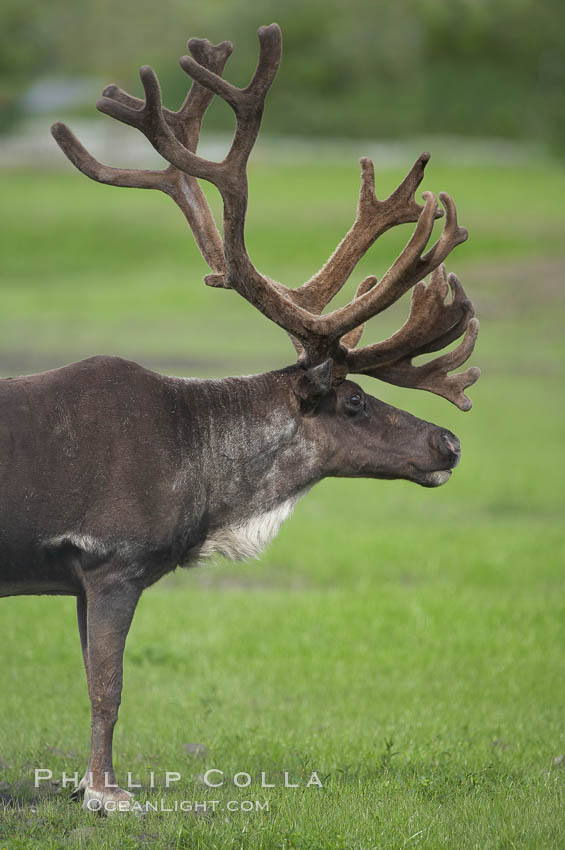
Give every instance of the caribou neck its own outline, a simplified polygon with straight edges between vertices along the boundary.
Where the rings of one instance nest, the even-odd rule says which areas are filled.
[[[202,493],[204,511],[211,517],[214,525],[234,524],[271,512],[290,502],[294,503],[314,484],[324,477],[327,463],[311,429],[303,421],[291,386],[298,368],[292,367],[258,375],[199,381],[184,380],[183,393],[188,410],[197,402],[199,410],[209,410],[212,415],[198,418],[196,431],[194,421],[188,416],[185,440],[186,453],[174,487],[194,488],[194,442],[198,440],[198,455],[206,468],[201,470],[206,486]]]

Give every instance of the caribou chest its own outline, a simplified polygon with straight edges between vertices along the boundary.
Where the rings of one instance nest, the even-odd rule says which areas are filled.
[[[309,488],[305,488],[294,495],[280,502],[276,507],[237,522],[216,529],[208,535],[197,551],[196,560],[202,561],[217,555],[221,555],[233,561],[239,561],[258,557],[278,533],[283,523],[291,514],[298,500],[306,493]]]

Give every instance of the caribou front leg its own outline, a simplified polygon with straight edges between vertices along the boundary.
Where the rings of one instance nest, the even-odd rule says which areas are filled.
[[[87,618],[87,607],[86,594],[77,595],[77,620],[87,683],[88,690],[90,691],[90,683],[88,653]],[[74,798],[83,794],[88,784],[88,780],[91,770],[90,757],[85,773],[79,783],[72,796]]]
[[[92,810],[110,811],[117,810],[105,804],[132,800],[132,795],[117,786],[113,769],[112,752],[113,731],[117,718],[121,697],[123,673],[123,654],[127,635],[141,591],[130,583],[118,583],[110,578],[106,582],[98,580],[99,576],[92,575],[87,578],[85,601],[76,603],[91,706],[91,749],[87,771],[79,786],[84,792],[83,807]]]

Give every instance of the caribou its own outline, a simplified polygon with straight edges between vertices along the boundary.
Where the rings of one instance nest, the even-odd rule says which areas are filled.
[[[44,373],[0,380],[0,595],[63,594],[76,597],[78,626],[91,706],[91,750],[80,788],[86,804],[128,804],[132,794],[116,785],[112,761],[112,739],[121,697],[124,645],[141,592],[178,566],[189,566],[219,554],[235,560],[257,556],[277,532],[300,498],[316,483],[329,476],[408,480],[428,488],[445,484],[461,457],[456,435],[371,396],[347,376],[357,374],[438,394],[465,411],[472,405],[465,391],[481,374],[476,366],[452,375],[471,355],[479,329],[474,309],[456,275],[445,273],[444,260],[467,237],[451,197],[424,192],[422,205],[414,200],[430,155],[422,153],[398,188],[382,201],[375,194],[373,162],[361,158],[361,184],[356,216],[350,229],[320,271],[298,288],[288,287],[259,272],[246,252],[244,233],[248,192],[247,163],[259,132],[266,97],[281,62],[282,38],[277,24],[258,29],[260,51],[256,70],[247,88],[238,88],[221,77],[233,45],[192,38],[179,64],[193,82],[179,111],[164,108],[157,76],[148,65],[139,70],[146,98],[139,100],[113,84],[104,89],[97,110],[142,132],[168,165],[162,171],[112,168],[96,160],[62,122],[51,127],[55,140],[74,166],[94,181],[115,186],[162,190],[179,206],[210,269],[206,285],[233,290],[289,335],[298,355],[294,364],[259,375],[210,380],[167,377],[119,357],[97,356]],[[374,241],[392,227],[408,223],[416,225],[404,249],[380,280],[368,275],[347,305],[325,312]],[[232,146],[222,161],[209,161],[196,153],[202,119],[215,94],[236,113]],[[386,340],[358,347],[364,324],[411,290],[410,314],[401,328]],[[223,200],[223,236],[219,231],[198,180],[211,181]],[[428,248],[436,218],[445,218],[439,239]],[[459,339],[457,347],[414,364],[414,357],[440,351]]]

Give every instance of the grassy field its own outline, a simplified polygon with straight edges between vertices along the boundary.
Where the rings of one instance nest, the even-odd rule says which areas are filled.
[[[161,812],[104,819],[83,812],[59,785],[33,786],[33,768],[82,773],[87,760],[89,711],[72,599],[20,598],[0,600],[0,795],[0,847],[193,848],[272,848],[306,850],[565,848],[563,777],[565,769],[565,637],[563,503],[563,242],[565,173],[549,163],[513,168],[444,169],[432,160],[424,188],[451,191],[472,237],[449,260],[478,307],[482,329],[473,363],[483,368],[472,411],[464,415],[439,398],[365,381],[372,393],[454,430],[463,442],[463,461],[448,485],[434,492],[403,482],[326,481],[308,495],[261,561],[239,567],[224,563],[167,577],[142,597],[126,649],[124,695],[116,737],[117,773],[123,782],[129,770],[144,785],[137,798],[159,802],[220,800],[214,813]],[[208,290],[200,281],[205,269],[180,214],[163,195],[98,187],[70,171],[66,174],[2,174],[2,201],[8,213],[0,233],[3,268],[0,322],[0,374],[50,368],[93,353],[115,353],[176,374],[214,375],[261,371],[293,360],[286,337],[230,292]],[[320,265],[352,221],[358,185],[356,166],[313,164],[297,167],[257,165],[252,173],[248,244],[257,266],[275,278],[297,285]],[[377,244],[354,277],[383,272],[410,232],[402,227]],[[405,301],[367,332],[375,339],[397,327],[408,309]],[[226,785],[210,790],[201,780],[207,767],[225,771]],[[161,783],[166,770],[183,774],[174,787],[149,788],[151,770]],[[376,175],[382,197],[404,176],[387,170]],[[230,778],[242,770],[253,778],[249,788],[236,788]],[[268,810],[240,811],[241,801],[268,802]],[[312,770],[317,771],[324,787],[305,787]],[[284,788],[284,770],[299,788]],[[275,788],[261,788],[261,772]]]

